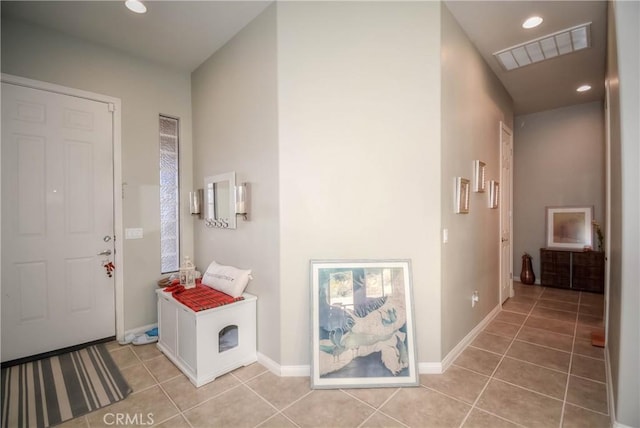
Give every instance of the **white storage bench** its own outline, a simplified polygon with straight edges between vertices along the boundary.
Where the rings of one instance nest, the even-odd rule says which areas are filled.
[[[256,305],[257,297],[247,293],[243,293],[244,300],[206,310],[196,312],[178,301],[168,292],[158,289],[158,322],[159,338],[157,346],[189,379],[197,388],[230,371],[257,361],[256,340]]]

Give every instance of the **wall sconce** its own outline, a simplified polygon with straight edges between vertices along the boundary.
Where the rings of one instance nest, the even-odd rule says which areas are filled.
[[[248,205],[249,201],[248,188],[248,183],[245,182],[240,184],[235,187],[235,202],[236,200],[235,208],[236,216],[242,216],[243,220],[248,221]]]
[[[190,214],[194,215],[198,215],[198,218],[203,219],[203,214],[202,203],[204,199],[204,189],[199,189],[189,193],[189,200]]]

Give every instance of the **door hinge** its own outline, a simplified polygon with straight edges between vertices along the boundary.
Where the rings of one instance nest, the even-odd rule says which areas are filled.
[[[108,111],[111,112],[115,112],[115,104],[113,103],[108,103]]]

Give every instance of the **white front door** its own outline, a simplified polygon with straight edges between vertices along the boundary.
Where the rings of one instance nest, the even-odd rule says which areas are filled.
[[[500,301],[503,302],[508,298],[513,296],[512,257],[512,183],[513,139],[511,130],[502,122],[500,122],[501,169],[500,180],[500,235],[501,240],[500,253]]]
[[[115,335],[114,277],[108,275],[102,263],[114,260],[113,159],[113,115],[106,103],[6,83],[2,83],[2,209],[1,213],[2,235],[1,261],[2,283],[2,362],[58,349]]]

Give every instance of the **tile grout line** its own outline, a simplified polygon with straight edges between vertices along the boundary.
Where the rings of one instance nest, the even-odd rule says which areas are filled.
[[[392,397],[398,392],[396,391],[392,393],[390,397],[385,400],[379,407],[375,407],[371,404],[348,392],[348,389],[339,388],[338,390],[346,394],[350,397],[372,409],[376,411],[383,405],[387,403],[391,397]]]
[[[184,413],[188,412],[214,399],[219,397],[224,394],[230,391],[238,388],[242,386],[241,382],[240,384],[235,385],[231,386],[227,389],[217,394],[213,395],[198,403],[189,407],[188,407],[180,412]]]
[[[473,404],[469,402],[467,402],[459,398],[431,387],[424,385],[419,385],[422,387],[435,393],[439,394],[456,401],[463,404],[470,406]],[[483,376],[488,378],[487,374]],[[460,368],[462,368],[459,366],[455,366]],[[472,372],[478,374],[480,373],[474,372]]]
[[[237,376],[233,374],[233,371],[229,373],[238,380],[251,391],[270,406],[277,412],[270,416],[255,426],[257,428],[278,415],[280,415],[290,422],[296,427],[300,428],[300,425],[284,413],[284,411],[313,392],[313,389],[304,394],[300,397],[282,408],[283,409],[279,409],[266,398],[262,396],[259,392],[252,388],[248,383],[251,381],[256,379],[269,373],[266,369],[265,371],[244,381]]]
[[[282,410],[278,409],[277,407],[264,397],[251,387],[248,383],[251,379],[252,380],[256,379],[264,375],[269,371],[264,372],[259,374],[251,378],[242,384],[250,391],[269,406],[275,410],[275,413],[271,415],[254,426],[256,428],[278,415],[282,416],[298,428],[300,426],[284,414]]]
[[[578,316],[576,313],[576,322],[574,330],[574,334],[572,344],[572,349],[569,362],[568,372],[563,401],[559,426],[559,428],[562,428],[564,421],[564,416],[566,405],[571,375],[573,360],[573,355],[575,346],[575,342],[577,333],[578,321]],[[579,292],[578,301],[578,306],[580,306],[581,296],[582,298],[582,292]]]
[[[526,426],[511,420],[487,410],[479,408],[475,408],[476,411],[486,413],[494,417],[502,420],[519,427],[527,428]]]
[[[278,416],[282,416],[284,418],[294,426],[298,428],[300,428],[301,427],[281,411],[278,411],[264,420],[258,424],[254,426],[254,428],[258,428]]]
[[[527,341],[528,340],[517,339],[518,342],[520,342],[528,344],[533,345],[546,349],[554,351],[566,353],[570,353],[572,351],[567,351],[562,349],[556,348],[549,346],[533,342]],[[472,348],[478,349],[498,355],[503,355],[499,353],[494,351],[489,350],[470,344],[469,347],[474,347]],[[601,360],[603,359],[601,359],[585,356],[592,359]],[[516,359],[518,358],[510,357]]]
[[[386,417],[387,417],[400,424],[404,427],[408,427],[407,425],[393,417],[387,414],[380,409],[396,396],[400,392],[401,388],[397,388],[395,392],[394,392],[376,408],[375,407],[375,411],[359,424],[358,427],[359,428],[363,427],[366,422],[370,420],[373,416],[377,414],[381,414]],[[345,391],[342,391],[349,395],[349,396],[354,398],[362,402],[362,400],[360,400],[356,397],[350,394]],[[367,403],[364,403],[372,407],[374,407]]]
[[[536,394],[556,401],[562,402],[564,398],[560,398],[556,397],[537,391],[530,388],[507,381],[496,377],[497,378],[493,378],[493,380],[513,386]]]
[[[174,406],[178,412],[176,415],[173,415],[166,419],[159,422],[161,423],[165,422],[176,416],[180,415],[187,423],[191,427],[193,428],[192,424],[191,424],[181,410],[167,392],[162,385],[162,382],[153,373],[149,367],[147,367],[146,362],[162,357],[167,358],[161,351],[158,356],[144,360],[141,358],[128,343],[127,346],[140,362],[142,366],[155,382],[156,383],[138,391],[131,392],[133,394],[149,390],[157,386],[160,390]],[[165,380],[167,382],[172,380],[182,375],[183,374],[179,374]]]
[[[571,376],[581,379],[596,383],[606,385],[606,382],[590,378],[587,377],[574,374],[571,374]]]
[[[488,378],[483,388],[478,395],[471,406],[470,410],[468,411],[460,425],[460,428],[465,424],[470,415],[476,407],[478,402],[488,387],[496,372],[502,363],[507,353],[511,348],[521,330],[523,329],[525,324],[527,320],[530,316],[537,303],[539,296],[544,292],[543,290],[537,298],[536,297],[536,302],[529,311],[524,320],[523,323],[513,337],[510,343],[506,349],[500,360]],[[500,305],[502,311],[502,302]],[[477,409],[482,410],[481,407]]]
[[[396,418],[388,414],[381,410],[378,410],[368,418],[363,423],[358,426],[358,428],[362,427],[364,423],[376,414],[380,414],[398,423],[404,427],[410,428],[409,427],[409,426],[404,423]]]
[[[182,416],[192,428],[193,426],[185,414],[186,413],[208,402],[244,385],[251,391],[257,395],[262,399],[266,400],[258,394],[253,389],[246,385],[247,382],[259,377],[268,372],[266,369],[265,371],[254,376],[244,381],[232,372],[227,373],[240,382],[237,384],[229,387],[229,388],[202,401],[182,410],[174,403],[174,404]],[[276,412],[268,418],[261,422],[259,425],[264,423],[264,422],[280,413],[276,407]],[[181,374],[164,381],[167,382],[183,375]],[[170,395],[161,387],[167,396]],[[283,414],[284,417],[289,420],[290,419]],[[268,404],[275,408],[270,402]],[[159,382],[157,386],[161,386]],[[294,425],[299,426],[295,422]]]
[[[177,404],[171,397],[169,393],[165,390],[161,382],[158,381],[157,385],[160,389],[174,406],[178,411],[178,415],[179,415],[186,421],[189,426],[193,428],[193,426],[186,416]],[[164,422],[176,416],[177,415],[172,415],[171,417],[167,418]],[[166,380],[168,381],[173,379],[176,377]]]
[[[579,408],[583,410],[585,410],[589,412],[598,414],[604,416],[606,416],[610,418],[610,414],[601,412],[601,411],[596,410],[580,405],[573,403],[567,402],[568,405]]]
[[[568,372],[552,368],[521,359],[510,356],[504,356],[510,359],[516,361],[524,363],[529,364],[536,367],[552,371],[561,374],[566,375]],[[451,365],[468,370],[474,373],[482,375],[488,377],[488,374],[479,372],[475,370],[462,366],[455,364]],[[493,355],[498,356],[503,356],[499,354],[493,353]],[[491,352],[489,351],[484,351],[486,352]],[[479,349],[483,351],[485,350]],[[480,348],[475,348],[478,349]]]
[[[438,390],[428,386],[420,384],[420,386],[433,392],[444,396],[467,406],[472,406],[472,404],[461,399]],[[493,416],[503,420],[521,427],[525,427],[525,426],[514,421],[508,419],[503,416],[498,415],[492,412],[485,409],[479,408],[475,408],[477,410],[481,412],[487,413]],[[487,377],[487,381],[490,380],[490,377],[484,374],[465,368],[461,366],[455,366],[457,367],[484,376],[482,377]],[[471,407],[469,411],[470,412],[475,409]],[[463,419],[463,424],[465,421]]]
[[[315,390],[310,390],[297,399],[293,401],[286,406],[280,411],[283,412],[302,400],[313,393],[314,391]]]

